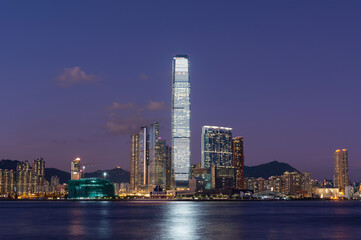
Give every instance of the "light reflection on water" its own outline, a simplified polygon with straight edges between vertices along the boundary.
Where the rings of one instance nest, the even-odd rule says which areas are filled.
[[[0,202],[0,211],[3,216],[0,220],[1,239],[305,239],[351,239],[355,237],[359,229],[361,220],[361,202],[324,202],[318,201],[308,202],[190,202],[136,201],[138,202]]]

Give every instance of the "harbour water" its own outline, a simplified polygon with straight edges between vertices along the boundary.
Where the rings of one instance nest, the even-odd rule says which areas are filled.
[[[0,239],[359,239],[361,226],[361,202],[355,201],[239,201],[235,202],[161,201],[121,201],[117,202],[103,201],[80,201],[76,202],[66,201],[1,201],[0,206],[1,219],[0,224]]]

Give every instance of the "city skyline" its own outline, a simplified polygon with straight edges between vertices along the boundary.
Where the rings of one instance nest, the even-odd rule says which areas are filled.
[[[47,166],[68,170],[71,161],[79,156],[86,162],[102,162],[102,168],[107,169],[118,165],[129,171],[129,130],[160,121],[161,130],[170,145],[171,138],[170,120],[171,57],[179,53],[189,54],[191,61],[190,72],[192,79],[191,163],[199,163],[201,158],[201,125],[231,126],[234,130],[233,136],[245,136],[245,165],[251,166],[276,160],[288,163],[300,170],[309,172],[316,179],[332,178],[334,171],[334,159],[332,154],[336,149],[345,148],[349,150],[349,173],[351,181],[359,181],[361,151],[358,103],[359,76],[360,34],[352,30],[361,23],[361,17],[353,4],[329,3],[326,8],[323,3],[315,3],[309,11],[310,2],[290,3],[286,6],[276,3],[260,6],[254,3],[240,3],[233,9],[214,4],[204,5],[187,3],[183,6],[173,3],[166,4],[174,10],[171,15],[148,5],[140,7],[136,5],[113,6],[113,10],[105,4],[93,2],[86,6],[75,2],[73,8],[68,10],[71,16],[78,16],[70,21],[58,11],[65,6],[59,3],[45,4],[32,12],[23,10],[32,8],[31,3],[25,3],[24,9],[19,9],[14,3],[1,3],[2,19],[10,24],[0,26],[1,31],[8,33],[2,39],[3,43],[1,61],[0,86],[3,91],[0,103],[2,120],[0,144],[1,159],[29,160],[42,156],[47,162]],[[173,16],[177,19],[172,25],[163,21]],[[138,19],[132,16],[137,10],[145,14]],[[150,18],[148,12],[157,13],[158,19]],[[189,9],[187,19],[182,18],[185,9]],[[133,21],[135,25],[128,27],[125,21]],[[115,14],[119,9],[127,9],[122,14]],[[91,14],[82,14],[83,7]],[[337,109],[342,110],[342,114],[335,114]],[[155,38],[154,31],[161,35]],[[202,18],[198,18],[202,9]],[[114,14],[105,14],[108,10]]]

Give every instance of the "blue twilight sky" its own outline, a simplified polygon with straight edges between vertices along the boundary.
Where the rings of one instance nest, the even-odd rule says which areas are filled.
[[[275,160],[286,162],[300,170],[310,172],[314,178],[333,178],[333,151],[338,148],[347,148],[349,152],[350,177],[353,181],[361,180],[361,13],[361,1],[298,1],[10,1],[0,1],[0,159],[30,160],[43,156],[48,166],[69,170],[71,160],[78,156],[88,163],[100,163],[90,170],[111,168],[117,165],[129,170],[129,133],[144,124],[159,120],[161,135],[170,141],[171,59],[175,54],[188,54],[191,62],[192,140],[192,163],[200,162],[200,141],[201,125],[232,126],[234,136],[245,136],[245,165],[255,165]]]

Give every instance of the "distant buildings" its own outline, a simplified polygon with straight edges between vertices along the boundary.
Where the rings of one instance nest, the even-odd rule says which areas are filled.
[[[130,190],[133,190],[131,191],[137,190],[139,183],[139,174],[138,170],[139,166],[139,134],[132,134],[131,137],[130,156]]]
[[[341,192],[345,191],[346,186],[350,185],[350,183],[348,171],[348,153],[346,149],[337,149],[334,154],[335,165],[334,176],[334,184],[337,189],[338,187]]]
[[[190,102],[190,88],[189,65],[189,60],[187,55],[178,55],[173,57],[172,72],[172,93],[171,116],[171,132],[172,160],[174,172],[175,188],[181,188],[188,187],[189,174],[190,168],[190,157],[191,153],[190,148],[190,139],[191,135],[190,122],[191,113]]]
[[[224,166],[232,166],[232,128],[213,126],[203,126],[202,128],[201,143],[202,147],[201,158],[201,163],[203,168],[209,168],[214,165],[219,167]]]

